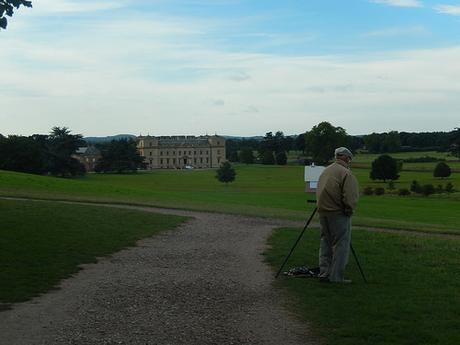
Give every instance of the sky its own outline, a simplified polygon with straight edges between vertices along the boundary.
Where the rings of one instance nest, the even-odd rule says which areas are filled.
[[[342,127],[351,135],[391,131],[449,131],[460,126],[460,0],[136,0],[32,0],[33,9],[21,7],[9,21],[7,30],[0,31],[0,131],[2,135],[48,133],[53,126],[65,126],[85,136],[102,136],[120,134],[151,135],[198,135],[211,134],[245,136],[262,135],[280,130],[287,135],[303,133],[323,121]]]

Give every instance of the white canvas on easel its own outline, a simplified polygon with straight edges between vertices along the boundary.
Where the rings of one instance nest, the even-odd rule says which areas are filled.
[[[305,191],[308,193],[314,193],[316,190],[318,181],[320,176],[326,167],[322,166],[316,166],[312,164],[311,166],[305,166],[304,176],[305,186]]]

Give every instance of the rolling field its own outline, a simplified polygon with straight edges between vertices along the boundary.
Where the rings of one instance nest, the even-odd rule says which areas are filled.
[[[424,157],[432,157],[440,159],[445,159],[447,164],[451,167],[452,171],[459,173],[460,171],[460,160],[446,152],[427,151],[425,152],[412,152],[390,153],[389,155],[396,159],[406,159]],[[403,162],[403,171],[411,171],[432,172],[436,166],[437,162],[417,162],[419,163],[411,162]],[[372,161],[376,159],[381,154],[359,154],[355,156],[353,163],[355,167],[370,168]]]
[[[349,286],[324,285],[315,280],[281,278],[275,283],[288,293],[291,309],[311,324],[315,334],[327,344],[377,344],[421,344],[432,345],[456,344],[459,340],[456,325],[460,303],[457,292],[460,273],[458,266],[460,255],[457,238],[435,238],[429,235],[377,233],[354,229],[353,242],[369,282],[368,286],[363,283],[352,256],[346,273],[355,281]],[[236,181],[226,186],[214,178],[215,170],[173,171],[167,170],[125,175],[104,175],[92,174],[76,179],[64,179],[0,171],[0,196],[11,196],[46,199],[120,203],[223,212],[248,215],[303,220],[312,212],[312,205],[305,202],[311,197],[304,193],[303,166],[236,165]],[[0,200],[2,223],[0,230],[0,247],[9,249],[0,253],[0,281],[5,282],[0,290],[0,309],[11,303],[23,301],[52,288],[62,279],[78,271],[80,263],[95,262],[96,258],[135,244],[136,240],[178,225],[184,218],[149,214],[140,212],[80,205],[65,205],[49,201],[43,202]],[[382,227],[441,233],[460,234],[460,196],[458,192],[453,194],[401,197],[391,195],[362,197],[352,223],[366,227]],[[275,232],[270,240],[270,249],[264,255],[276,271],[301,229],[282,229]],[[317,264],[318,231],[308,231],[286,267]],[[460,189],[460,174],[455,173],[447,180],[433,179],[431,172],[403,171],[395,188],[407,188],[414,178],[422,184],[452,183]],[[383,183],[369,180],[369,168],[354,168],[361,186],[388,186]]]
[[[236,181],[228,185],[220,183],[214,178],[215,170],[180,171],[176,170],[163,170],[127,175],[109,175],[89,174],[85,177],[77,179],[59,179],[4,171],[0,171],[0,195],[50,199],[124,203],[221,212],[269,217],[275,217],[302,220],[311,212],[312,206],[305,202],[312,196],[304,194],[303,173],[303,166],[282,166],[238,165]],[[451,233],[460,232],[459,193],[448,195],[435,195],[428,197],[413,196],[407,197],[400,197],[392,195],[379,196],[362,196],[354,220],[355,225],[396,228]],[[449,181],[460,189],[460,174],[455,173],[448,179],[442,180],[433,178],[431,174],[426,172],[403,172],[400,181],[396,181],[396,188],[407,187],[414,178],[421,183],[444,184]],[[353,169],[360,182],[361,189],[368,185],[377,186],[387,186],[381,182],[374,182],[369,179],[369,169]]]

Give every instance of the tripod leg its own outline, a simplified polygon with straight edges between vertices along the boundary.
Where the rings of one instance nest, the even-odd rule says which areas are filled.
[[[365,283],[367,284],[368,282],[366,278],[359,262],[358,258],[354,249],[350,241],[350,248],[352,252],[359,269],[360,272]]]
[[[288,255],[286,257],[278,271],[275,276],[275,278],[277,278],[284,267],[286,263],[290,257],[294,250],[297,245],[302,237],[307,228],[314,216],[317,210],[317,208],[316,206],[311,215],[297,239],[290,251]]]

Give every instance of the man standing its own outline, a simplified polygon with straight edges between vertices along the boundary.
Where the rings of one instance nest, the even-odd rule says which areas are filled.
[[[340,282],[344,283],[352,281],[344,280],[344,272],[349,256],[351,237],[351,217],[358,201],[359,193],[358,184],[356,179],[349,169],[349,166],[353,156],[350,150],[344,147],[340,147],[335,150],[335,162],[327,167],[323,172],[319,178],[316,194],[318,211],[320,220],[321,232],[320,249],[319,253],[320,281],[325,282]]]

